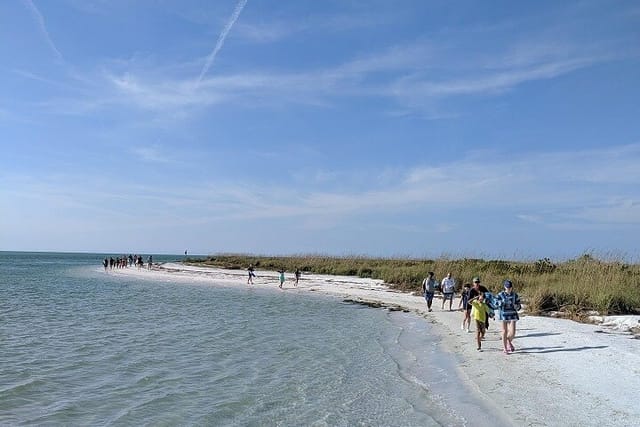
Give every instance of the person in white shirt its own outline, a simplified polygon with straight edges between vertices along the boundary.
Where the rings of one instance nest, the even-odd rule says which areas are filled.
[[[446,277],[442,279],[441,286],[441,292],[443,293],[442,308],[443,310],[444,308],[445,301],[449,300],[449,311],[452,311],[452,305],[454,297],[455,287],[455,280],[451,277],[451,273],[448,273]]]
[[[428,312],[432,312],[432,308],[431,308],[437,282],[433,272],[428,272],[428,277],[423,280],[422,287],[423,294],[427,303]]]

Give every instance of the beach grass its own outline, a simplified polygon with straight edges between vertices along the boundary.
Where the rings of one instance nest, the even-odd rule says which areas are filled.
[[[393,288],[407,292],[421,292],[421,284],[428,271],[433,271],[439,280],[451,271],[459,288],[465,283],[471,283],[473,277],[479,276],[483,284],[493,292],[501,290],[501,284],[506,279],[511,280],[526,304],[528,312],[534,314],[547,314],[551,312],[559,312],[575,319],[596,312],[602,315],[640,313],[640,265],[613,260],[601,260],[589,254],[585,254],[575,259],[557,263],[547,258],[534,261],[516,261],[473,259],[469,258],[453,259],[446,257],[431,259],[371,258],[362,256],[347,256],[339,257],[318,255],[264,256],[240,254],[218,254],[200,258],[187,258],[184,263],[230,269],[245,269],[252,263],[257,270],[281,270],[292,272],[297,268],[306,273],[355,276],[382,280]]]

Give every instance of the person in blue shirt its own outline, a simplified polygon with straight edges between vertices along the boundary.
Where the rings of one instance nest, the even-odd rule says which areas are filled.
[[[518,311],[521,309],[521,303],[518,295],[513,289],[513,285],[510,280],[506,280],[503,282],[504,290],[495,297],[495,301],[498,309],[498,319],[502,324],[502,339],[505,355],[515,351],[515,347],[513,345],[513,340],[516,334],[516,323],[519,319]]]

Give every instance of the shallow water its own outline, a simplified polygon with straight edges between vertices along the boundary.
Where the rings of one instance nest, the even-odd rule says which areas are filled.
[[[262,289],[153,281],[106,274],[100,269],[101,254],[0,253],[0,425],[30,424],[45,425],[310,425],[321,426],[386,425],[419,426],[468,424],[453,402],[462,401],[471,409],[482,407],[455,375],[455,359],[440,350],[429,323],[412,315],[342,303],[339,299],[317,295],[286,293]],[[175,260],[179,257],[153,257],[158,262]]]

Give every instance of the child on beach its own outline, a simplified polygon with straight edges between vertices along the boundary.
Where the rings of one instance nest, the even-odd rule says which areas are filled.
[[[471,315],[475,321],[476,325],[476,331],[477,351],[482,351],[481,344],[484,337],[486,331],[485,326],[485,319],[489,308],[484,300],[484,294],[482,293],[477,296],[470,299],[470,303],[472,306],[472,310]]]
[[[469,302],[470,298],[471,286],[468,282],[463,287],[461,294],[459,305],[459,309],[461,308],[463,312],[463,319],[461,329],[470,332],[471,314],[472,306]]]
[[[280,275],[279,276],[279,282],[280,280],[279,288],[282,289],[282,287],[285,281],[285,271],[286,270],[283,269],[279,270]]]
[[[428,277],[424,279],[422,285],[422,289],[423,295],[427,303],[427,307],[429,312],[433,310],[431,308],[435,292],[437,282],[434,276],[434,272],[428,272]]]
[[[480,277],[475,276],[472,281],[473,285],[470,291],[470,298],[473,298],[477,296],[481,293],[483,293],[485,297],[485,301],[489,307],[485,320],[485,329],[488,330],[489,328],[489,317],[494,318],[492,303],[493,305],[493,297],[486,287],[480,284],[481,282]]]
[[[513,291],[513,285],[510,280],[506,280],[503,282],[504,290],[497,295],[495,299],[499,310],[498,314],[498,318],[502,323],[502,339],[505,355],[515,351],[515,348],[512,342],[515,337],[516,331],[516,323],[519,319],[518,311],[522,308],[518,294]]]

